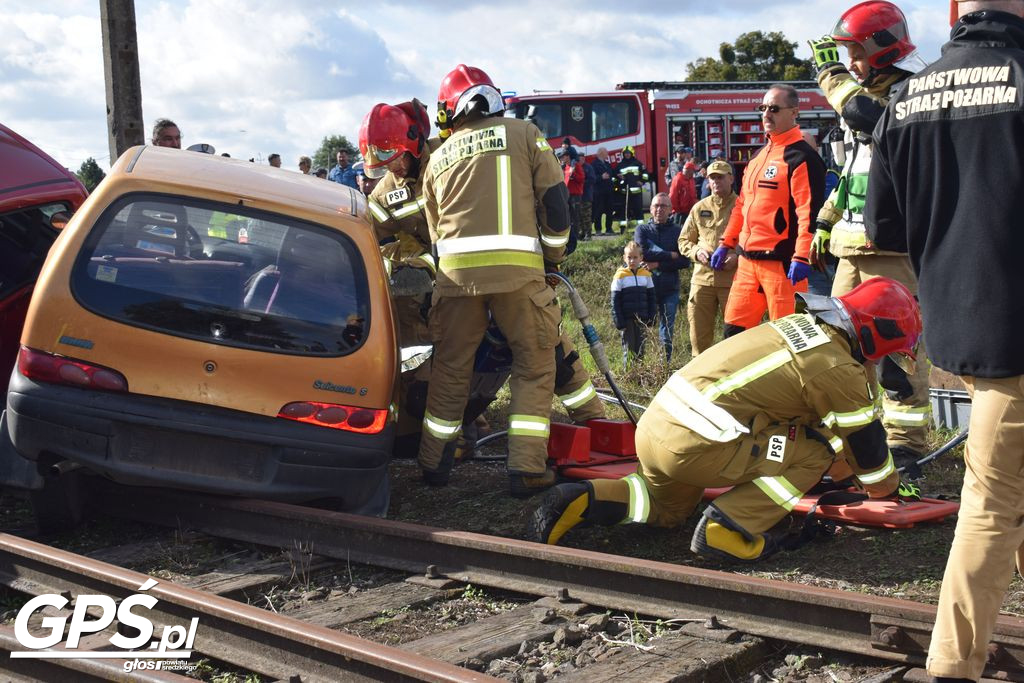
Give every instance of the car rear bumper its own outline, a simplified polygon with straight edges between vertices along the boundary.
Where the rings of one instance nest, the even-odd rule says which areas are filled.
[[[220,494],[298,502],[329,499],[337,509],[364,514],[385,514],[387,503],[387,470],[396,426],[390,421],[379,435],[358,434],[200,404],[140,395],[108,393],[34,382],[16,371],[12,374],[4,420],[16,453],[31,461],[69,460],[122,484],[171,487]]]

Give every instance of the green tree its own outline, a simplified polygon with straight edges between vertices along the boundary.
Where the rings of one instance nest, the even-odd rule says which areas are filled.
[[[105,177],[105,173],[99,166],[93,157],[88,157],[82,164],[76,175],[86,188],[88,192],[92,192]]]
[[[312,158],[314,168],[321,167],[329,169],[336,164],[336,155],[339,150],[344,150],[348,152],[350,158],[349,160],[351,164],[359,159],[359,150],[343,135],[327,135],[323,140]]]
[[[705,57],[687,64],[687,81],[773,81],[813,79],[815,72],[812,61],[796,58],[795,53],[798,43],[788,41],[782,32],[771,32],[753,31],[741,35],[732,43],[721,43],[719,50],[719,59]]]

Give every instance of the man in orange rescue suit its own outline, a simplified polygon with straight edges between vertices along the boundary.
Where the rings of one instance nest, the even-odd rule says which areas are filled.
[[[799,96],[795,88],[786,84],[775,84],[767,91],[759,108],[768,142],[749,163],[744,173],[741,192],[725,232],[710,261],[715,271],[723,268],[730,249],[736,248],[741,258],[733,283],[725,313],[725,337],[759,324],[766,310],[772,320],[791,314],[795,311],[795,291],[807,291],[807,278],[811,270],[808,259],[813,233],[814,220],[824,201],[824,164],[817,152],[804,141],[798,124]]]
[[[639,471],[620,480],[594,480],[560,485],[548,493],[530,520],[529,538],[554,544],[570,529],[580,524],[615,524],[632,521],[662,527],[678,526],[694,511],[706,487],[734,486],[706,507],[690,543],[694,552],[747,561],[759,560],[782,548],[783,536],[771,531],[828,469],[837,456],[845,459],[870,498],[920,498],[916,486],[901,484],[886,445],[884,429],[875,413],[874,383],[865,366],[889,354],[910,362],[922,326],[915,297],[899,282],[876,277],[839,298],[805,295],[808,313],[787,316],[720,342],[675,373],[657,395],[638,423],[636,437]]]
[[[727,302],[736,266],[736,255],[730,254],[722,268],[716,271],[710,267],[710,258],[723,234],[737,200],[733,187],[733,170],[728,162],[718,159],[710,163],[706,172],[713,194],[694,205],[685,219],[678,243],[679,252],[695,263],[692,276],[687,308],[690,330],[690,339],[693,356],[697,356],[713,344],[716,319],[720,309],[724,312]]]
[[[525,497],[554,484],[555,474],[546,467],[551,399],[555,378],[554,348],[559,340],[560,309],[553,290],[545,282],[545,266],[554,267],[564,258],[569,229],[568,194],[559,165],[540,129],[530,122],[500,117],[504,110],[502,97],[488,75],[480,69],[460,64],[443,79],[438,98],[438,126],[451,135],[431,156],[424,180],[425,211],[439,262],[429,326],[435,346],[418,460],[427,484],[446,485],[454,459],[455,442],[460,432],[475,353],[492,316],[505,336],[514,357],[510,382],[509,448],[508,465],[511,495]]]

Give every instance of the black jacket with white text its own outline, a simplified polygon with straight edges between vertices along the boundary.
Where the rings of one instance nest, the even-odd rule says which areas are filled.
[[[964,16],[954,27],[940,59],[908,79],[892,100],[875,130],[865,218],[867,233],[878,249],[908,253],[918,275],[927,350],[934,364],[953,373],[989,378],[1024,375],[1024,157],[1024,19],[1005,13],[986,10]]]

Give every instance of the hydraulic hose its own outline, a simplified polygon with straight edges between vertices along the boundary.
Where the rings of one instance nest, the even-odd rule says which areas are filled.
[[[601,388],[596,390],[599,400],[609,403],[620,405],[619,399],[614,396],[603,392],[607,391],[611,391]],[[645,411],[647,407],[640,403],[633,401],[628,401],[629,405],[641,412]]]
[[[967,439],[969,429],[965,428],[944,444],[931,453],[922,457],[913,464],[917,469],[951,451]],[[907,469],[907,466],[898,468],[898,471],[902,473]]]
[[[636,426],[637,420],[614,379],[604,347],[594,327],[589,321],[590,314],[588,308],[576,289],[568,278],[560,272],[553,272],[546,275],[557,277],[566,286],[575,316],[581,324],[584,337],[588,343],[589,351],[597,366],[608,382],[620,405],[632,423]]]
[[[636,426],[637,420],[629,406],[634,406],[643,410],[644,406],[626,400],[615,382],[603,344],[597,334],[596,330],[589,321],[590,312],[588,308],[571,282],[564,274],[556,272],[546,274],[557,277],[567,287],[575,316],[580,322],[590,353],[598,367],[608,382],[615,398],[598,393],[599,399],[608,402],[614,402],[621,406],[630,420]],[[499,431],[477,440],[475,448],[480,448],[490,442],[507,436],[507,431]],[[504,454],[493,456],[485,456],[478,453],[473,459],[484,461],[501,460],[505,458]]]

